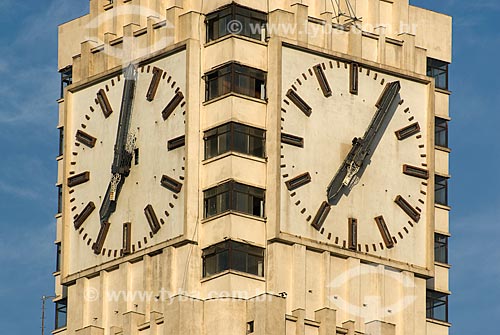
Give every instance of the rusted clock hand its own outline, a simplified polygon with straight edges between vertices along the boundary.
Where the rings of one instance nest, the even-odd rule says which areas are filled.
[[[135,140],[129,133],[136,82],[137,75],[137,71],[134,65],[130,64],[125,71],[125,80],[122,98],[118,127],[114,149],[114,158],[111,168],[112,178],[109,184],[99,212],[101,227],[97,240],[94,246],[94,253],[100,254],[109,226],[109,219],[116,209],[116,204],[122,187],[126,178],[130,172],[132,156],[134,148],[133,148]]]
[[[383,125],[387,123],[392,116],[391,107],[399,92],[401,83],[397,81],[387,84],[379,99],[376,104],[377,110],[363,137],[353,139],[352,147],[348,154],[329,185],[327,191],[327,197],[329,205],[335,205],[339,200],[343,190],[350,185],[363,167],[369,154],[375,149],[377,144],[376,138]]]

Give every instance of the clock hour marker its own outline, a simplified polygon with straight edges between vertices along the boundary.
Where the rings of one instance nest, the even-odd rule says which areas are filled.
[[[348,248],[352,250],[356,250],[357,248],[357,219],[353,218],[349,218],[348,221]]]
[[[150,227],[153,234],[155,234],[159,231],[161,227],[154,210],[152,206],[153,205],[148,204],[144,210],[145,215]]]
[[[321,228],[329,213],[331,209],[330,205],[325,201],[321,204],[321,205],[313,220],[311,224],[316,230],[320,231]]]
[[[110,227],[110,223],[108,222],[104,222],[103,224],[102,222],[96,241],[93,246],[94,253],[98,255],[102,252],[102,249],[106,238]]]
[[[123,224],[123,233],[122,242],[123,254],[129,254],[131,251],[131,223],[129,222]]]
[[[311,182],[311,177],[309,173],[310,172],[306,172],[285,182],[286,186],[290,192],[291,191],[294,190]]]
[[[100,106],[105,117],[106,118],[108,118],[113,112],[113,111],[109,102],[108,98],[104,89],[100,89],[97,94],[97,99],[98,103]]]
[[[90,177],[90,172],[86,171],[86,172],[81,173],[68,178],[67,183],[68,187],[73,187],[89,181]]]
[[[349,87],[350,93],[353,94],[357,95],[358,93],[358,83],[359,85],[358,79],[359,65],[356,63],[351,63],[350,66],[350,74],[349,79],[350,77]]]
[[[96,138],[83,131],[79,130],[78,130],[76,134],[76,140],[81,143],[85,145],[90,148],[92,148],[94,147],[96,142]]]
[[[281,133],[281,142],[285,144],[287,144],[298,147],[303,148],[304,146],[304,139],[301,137],[296,136],[294,135],[283,133]]]
[[[165,175],[163,175],[161,181],[161,185],[166,188],[175,193],[179,193],[180,192],[182,187],[182,183],[179,182],[174,179],[169,177]]]
[[[423,179],[427,180],[429,178],[429,174],[428,170],[421,168],[405,164],[404,166],[403,164],[403,173],[407,175]]]
[[[74,220],[74,226],[77,231],[96,208],[95,204],[91,201],[86,206],[82,211],[80,214],[78,214]]]
[[[323,69],[319,63],[318,65],[314,66],[314,72],[324,96],[326,97],[330,97],[332,95],[332,91],[329,84]]]
[[[391,248],[394,247],[394,243],[383,216],[379,216],[375,218],[375,220],[383,240],[387,248]]]
[[[164,71],[156,67],[154,67],[153,70],[153,77],[152,79],[146,95],[146,99],[149,101],[153,101],[155,97],[163,72]]]
[[[170,151],[176,149],[185,145],[185,135],[183,135],[176,138],[172,139],[167,142],[167,147],[168,151]]]
[[[181,102],[182,101],[184,97],[182,93],[183,92],[178,91],[167,105],[162,112],[162,116],[164,120],[168,120],[167,119],[173,112]]]
[[[290,100],[293,103],[307,116],[309,117],[312,113],[312,109],[295,91],[291,89],[289,89],[286,95]]]
[[[412,219],[417,223],[420,219],[420,213],[413,207],[400,195],[398,195],[395,200],[395,203]]]
[[[420,132],[421,129],[418,122],[416,122],[412,124],[401,129],[396,131],[395,133],[398,140],[403,140],[412,136]]]

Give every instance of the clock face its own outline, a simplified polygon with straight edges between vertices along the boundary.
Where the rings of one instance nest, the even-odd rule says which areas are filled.
[[[73,93],[69,98],[72,110],[66,132],[69,143],[70,165],[67,177],[67,187],[71,213],[68,219],[72,227],[71,250],[75,268],[83,268],[75,264],[83,262],[89,265],[97,259],[102,261],[132,253],[183,234],[183,217],[185,170],[185,99],[183,93],[185,89],[185,52],[180,52],[167,58],[147,64],[131,65],[125,71],[92,86]],[[80,257],[86,253],[94,254],[99,257]]]
[[[310,238],[355,252],[367,253],[390,258],[404,259],[409,262],[425,265],[426,221],[429,187],[427,117],[427,87],[423,84],[396,77],[352,63],[328,59],[284,48],[283,96],[281,120],[281,203],[282,231]]]

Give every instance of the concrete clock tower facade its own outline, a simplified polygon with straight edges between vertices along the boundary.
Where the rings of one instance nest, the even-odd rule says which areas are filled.
[[[448,65],[451,61],[451,17],[409,5],[408,0],[312,1],[90,0],[90,14],[59,26],[59,67],[62,78],[59,106],[60,152],[58,164],[59,213],[57,217],[56,334],[106,335],[215,334],[314,334],[433,335],[448,334],[448,194]]]

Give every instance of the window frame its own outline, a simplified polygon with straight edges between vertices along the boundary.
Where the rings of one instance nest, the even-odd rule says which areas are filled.
[[[261,277],[264,277],[265,273],[265,250],[264,248],[228,239],[210,246],[202,250],[202,276],[205,278],[230,270],[242,272]],[[250,267],[249,256],[256,258],[256,264],[262,264],[261,270],[257,265],[257,273],[251,272]],[[245,257],[245,269],[242,270],[235,262],[238,259],[236,255],[244,253]],[[207,262],[213,258],[215,258],[215,268],[213,272],[207,274]],[[219,262],[220,260],[218,256],[225,254],[227,258],[224,266],[220,267]]]
[[[231,121],[211,129],[205,131],[203,139],[204,141],[204,159],[207,160],[224,154],[228,152],[236,152],[255,157],[262,158],[266,158],[266,130],[246,125],[245,124]],[[247,146],[246,150],[241,150],[235,145],[238,136],[242,136],[246,142]],[[251,148],[252,139],[255,144],[258,140],[262,145],[262,155],[256,155],[251,152],[255,152],[257,147]],[[224,138],[220,139],[225,135],[229,137],[224,144],[225,148],[221,148]],[[212,152],[213,141],[215,141],[216,149]],[[244,131],[237,128],[242,127]],[[261,134],[254,134],[258,132]]]
[[[208,219],[215,216],[225,213],[236,212],[254,216],[254,217],[265,218],[265,204],[266,200],[265,195],[265,189],[255,187],[237,182],[233,180],[229,180],[214,187],[209,188],[203,191],[203,203],[204,209],[203,211],[204,219]],[[247,195],[247,199],[248,211],[244,211],[237,207],[239,203],[237,198],[238,194],[243,194]],[[258,214],[254,214],[253,210],[250,210],[256,207],[250,207],[250,202],[254,203],[256,199],[260,204],[260,209]],[[215,210],[212,215],[211,206],[212,201],[215,201]],[[246,192],[242,192],[241,189],[246,189]]]
[[[449,120],[439,117],[435,117],[435,146],[446,148],[449,148],[449,128],[448,126]],[[441,138],[441,134],[444,134],[444,143],[440,141],[437,139]]]
[[[264,31],[268,21],[268,14],[248,7],[242,6],[234,2],[224,6],[206,15],[205,19],[206,35],[206,43],[210,43],[218,40],[226,36],[235,35],[242,36],[259,41],[262,41],[263,29]],[[238,31],[228,28],[228,24],[237,21],[240,25],[236,27],[242,29]],[[251,34],[257,25],[260,25],[260,34]],[[225,31],[221,32],[221,20]],[[245,24],[246,18],[248,21],[248,25]],[[241,16],[243,20],[239,19]]]
[[[61,242],[57,242],[56,244],[55,242],[56,248],[56,263],[55,272],[60,272],[61,270],[61,263],[62,257],[61,259],[62,253],[62,246]]]
[[[438,233],[434,233],[434,261],[440,263],[445,264],[449,264],[449,257],[448,248],[449,236],[442,234]],[[438,255],[443,255],[443,257],[438,257]],[[440,251],[443,250],[445,251]]]
[[[446,322],[448,322],[449,318],[449,294],[429,289],[427,289],[426,294],[426,317],[430,319]],[[436,314],[436,309],[444,305],[444,318],[439,318]],[[437,306],[436,303],[440,303]]]
[[[435,204],[441,205],[444,206],[449,206],[449,198],[448,200],[449,187],[448,180],[449,182],[449,177],[438,175],[436,173],[435,178]],[[444,193],[444,201],[442,201],[441,197],[438,197],[438,192],[440,192],[443,191]]]
[[[237,62],[228,62],[206,73],[203,77],[205,81],[205,102],[211,101],[227,94],[240,94],[248,97],[265,101],[267,100],[267,72],[262,70],[241,64]],[[250,79],[248,87],[246,88],[247,92],[244,91],[243,85],[239,85],[244,76]],[[260,86],[260,93],[253,95],[249,94],[251,89],[256,93],[259,86]],[[217,87],[211,87],[216,83]],[[212,92],[215,88],[216,92]]]
[[[55,306],[55,329],[59,329],[63,328],[67,326],[67,309],[68,305],[67,302],[67,298],[63,298],[54,302]],[[61,315],[64,315],[64,320],[62,324],[60,324],[60,321]]]
[[[449,86],[449,63],[435,58],[427,57],[427,69],[426,73],[429,77],[433,78],[435,83],[435,87],[444,90],[448,90]],[[440,79],[443,74],[445,79],[443,85],[441,85]]]

